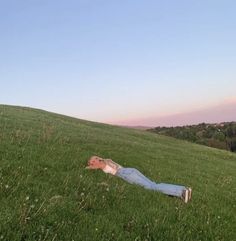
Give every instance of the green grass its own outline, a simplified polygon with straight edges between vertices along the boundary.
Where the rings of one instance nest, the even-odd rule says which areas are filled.
[[[66,240],[87,240],[91,241],[126,240],[142,241],[149,240],[168,240],[181,241],[188,240],[201,241],[220,240],[231,241],[236,240],[235,230],[236,224],[236,196],[235,192],[236,154],[225,151],[202,146],[146,132],[85,121],[39,110],[26,108],[0,105],[0,240],[12,241],[41,240]],[[98,155],[103,157],[110,158],[127,167],[135,167],[155,181],[188,185],[193,188],[193,201],[186,205],[180,199],[167,196],[157,192],[146,190],[138,186],[131,185],[118,178],[99,171],[85,170],[86,162],[91,155]]]

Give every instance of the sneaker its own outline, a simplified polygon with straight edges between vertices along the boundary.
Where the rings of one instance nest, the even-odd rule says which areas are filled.
[[[183,191],[182,198],[185,203],[189,203],[187,202],[190,201],[192,196],[192,189],[191,188],[187,188],[187,189]]]

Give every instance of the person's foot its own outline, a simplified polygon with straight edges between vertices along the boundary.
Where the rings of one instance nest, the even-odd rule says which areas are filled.
[[[182,198],[185,203],[187,203],[191,200],[192,196],[192,189],[188,187],[189,188],[185,188],[187,189],[183,191]]]

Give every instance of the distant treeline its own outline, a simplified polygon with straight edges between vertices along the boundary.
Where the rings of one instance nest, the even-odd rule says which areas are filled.
[[[206,145],[212,147],[229,150],[229,151],[236,152],[236,122],[223,122],[225,123],[213,124],[209,124],[203,123],[196,125],[191,125],[180,127],[158,127],[147,130],[149,131],[164,135],[186,140],[200,144]]]

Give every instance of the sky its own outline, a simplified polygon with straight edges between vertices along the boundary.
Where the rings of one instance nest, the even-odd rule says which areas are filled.
[[[93,121],[116,124],[149,126],[166,125],[170,126],[206,122],[229,121],[236,121],[236,1],[230,0],[169,0],[165,1],[157,0],[66,0],[0,0],[0,104],[16,105],[33,107]]]

